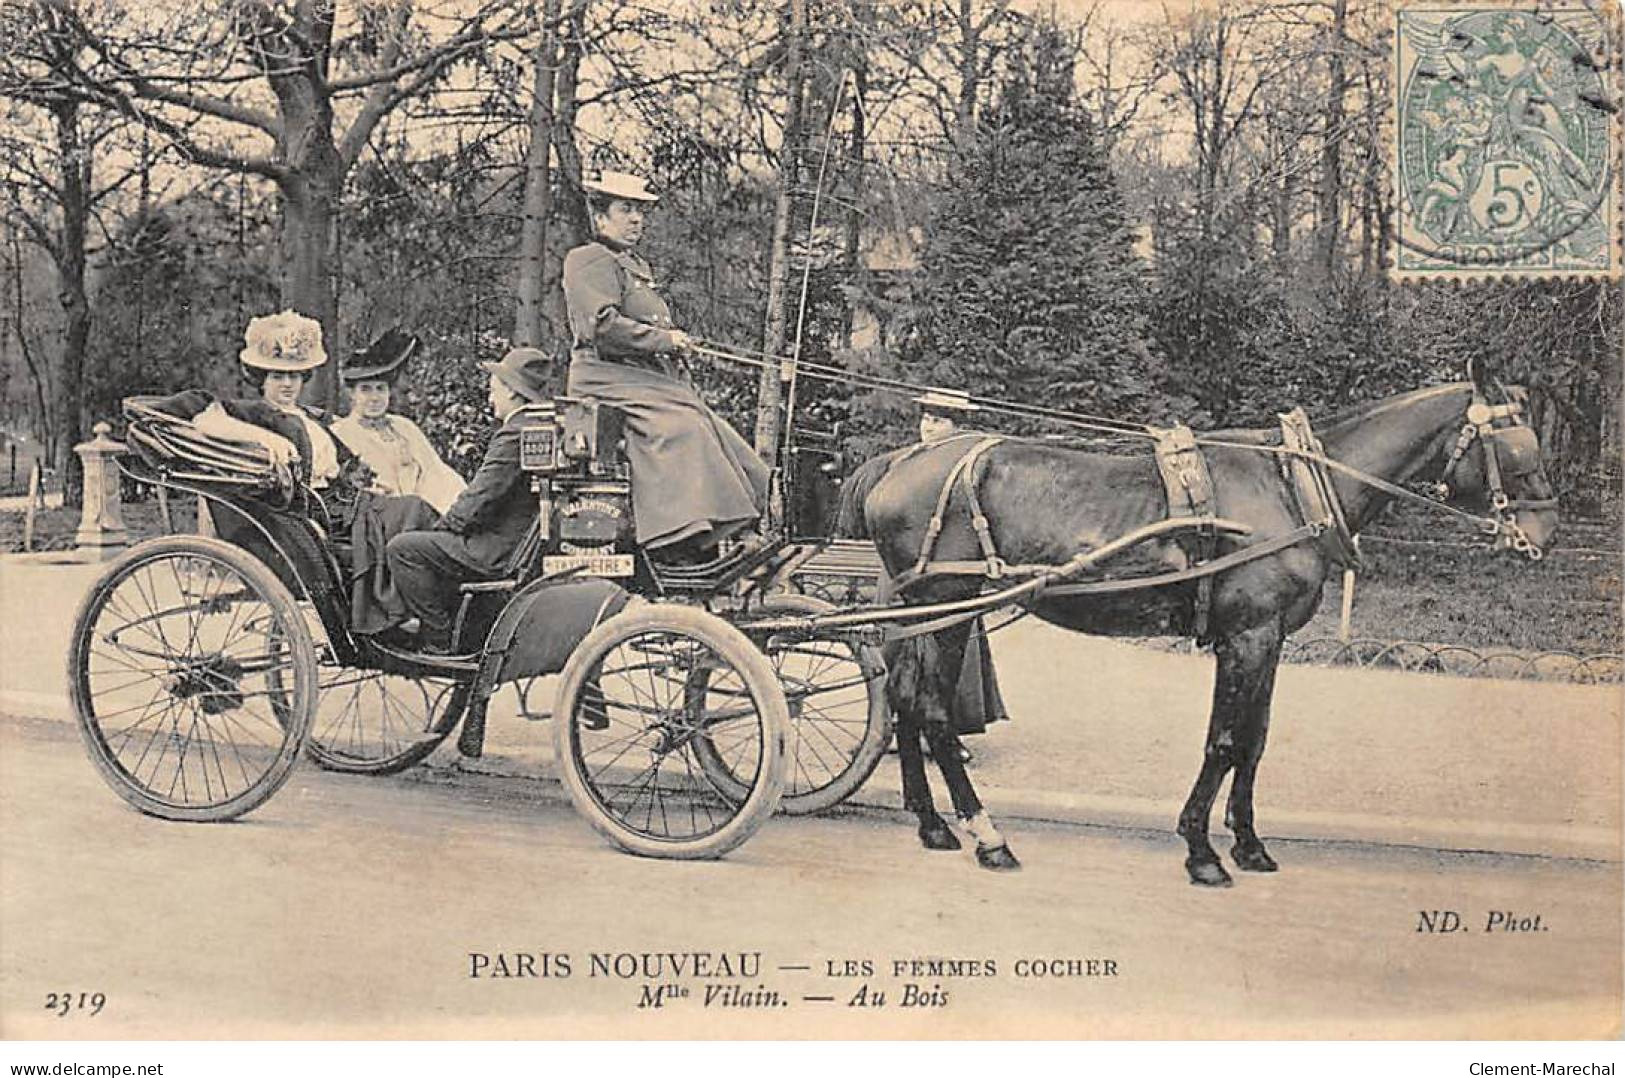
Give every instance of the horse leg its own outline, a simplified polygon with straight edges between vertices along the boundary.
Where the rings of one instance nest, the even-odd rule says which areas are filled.
[[[1274,872],[1278,867],[1255,831],[1253,791],[1258,766],[1265,749],[1274,683],[1279,661],[1280,644],[1278,640],[1273,651],[1265,656],[1266,667],[1260,674],[1259,683],[1237,725],[1235,753],[1236,763],[1226,810],[1226,824],[1236,836],[1231,855],[1239,868],[1246,871]]]
[[[905,810],[915,813],[918,820],[918,834],[923,847],[933,850],[956,850],[961,848],[960,842],[943,818],[937,813],[925,770],[921,740],[922,650],[925,640],[917,639],[903,642],[888,654],[887,698],[895,718],[895,731]]]
[[[1022,866],[984,808],[957,751],[958,740],[945,721],[928,721],[925,735],[947,786],[960,822],[976,840],[976,857],[980,866],[992,870],[1015,870]]]
[[[1255,710],[1260,695],[1267,705],[1269,690],[1282,636],[1276,624],[1258,626],[1219,638],[1214,644],[1217,663],[1213,700],[1202,768],[1180,815],[1177,832],[1187,841],[1188,855],[1185,863],[1192,883],[1207,886],[1229,886],[1232,882],[1208,839],[1209,818],[1221,781],[1239,759],[1237,744],[1238,729]]]
[[[953,703],[956,699],[965,646],[968,642],[970,626],[966,623],[936,633],[934,648],[922,649],[921,683],[933,690],[922,693],[920,698],[925,737],[937,766],[943,777],[961,824],[975,837],[977,862],[984,868],[996,870],[1017,870],[1021,865],[985,810],[967,773],[960,751],[960,742],[953,728]]]

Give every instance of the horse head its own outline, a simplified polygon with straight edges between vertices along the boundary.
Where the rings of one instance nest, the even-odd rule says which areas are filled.
[[[1525,421],[1529,398],[1523,387],[1486,384],[1473,364],[1469,366],[1475,388],[1460,433],[1446,460],[1437,491],[1447,503],[1494,518],[1502,545],[1537,560],[1555,537],[1559,527],[1558,504],[1543,465],[1541,449],[1535,430]]]

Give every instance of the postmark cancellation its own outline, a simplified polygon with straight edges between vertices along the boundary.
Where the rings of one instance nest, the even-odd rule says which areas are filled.
[[[1421,3],[1396,8],[1394,161],[1397,247],[1394,269],[1400,277],[1545,276],[1619,276],[1621,268],[1619,19],[1612,3],[1507,4],[1491,2]]]

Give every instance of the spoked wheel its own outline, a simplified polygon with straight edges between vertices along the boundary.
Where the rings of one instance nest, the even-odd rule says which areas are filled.
[[[870,777],[884,754],[891,732],[890,714],[884,696],[884,664],[876,646],[835,639],[784,641],[758,640],[772,663],[788,705],[793,736],[781,810],[790,815],[805,815],[825,810],[849,798]],[[808,595],[780,594],[767,597],[758,609],[763,616],[826,613],[835,609],[830,603]],[[702,765],[723,789],[738,789],[742,784],[723,758],[698,746]]]
[[[564,781],[575,804],[595,829],[624,850],[646,856],[685,859],[718,858],[747,839],[776,808],[783,790],[789,722],[785,701],[770,663],[741,632],[704,610],[671,604],[643,604],[605,621],[578,646],[562,673],[554,714],[557,754]],[[719,785],[700,761],[706,756],[721,758],[737,782]]]
[[[120,796],[142,812],[177,821],[220,821],[246,814],[269,798],[289,776],[310,727],[317,694],[317,665],[311,634],[287,588],[262,563],[234,546],[201,536],[168,536],[142,543],[113,562],[80,604],[68,657],[70,694],[82,736],[96,768]]]
[[[438,678],[415,678],[347,668],[325,668],[321,682],[321,692],[306,751],[321,767],[340,772],[381,776],[401,772],[427,759],[449,734],[466,706],[471,685]]]

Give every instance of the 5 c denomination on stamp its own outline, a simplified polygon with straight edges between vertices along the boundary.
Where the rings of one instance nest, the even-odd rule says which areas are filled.
[[[1401,276],[1616,276],[1620,273],[1619,24],[1605,9],[1578,2],[1536,6],[1490,2],[1403,5],[1396,12],[1396,110],[1395,143],[1397,274]]]

